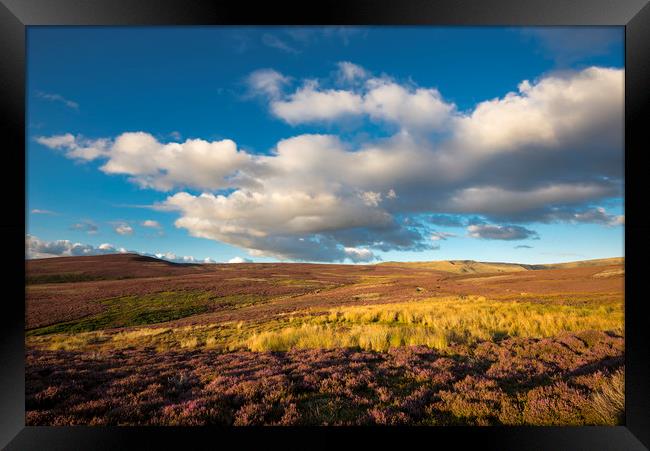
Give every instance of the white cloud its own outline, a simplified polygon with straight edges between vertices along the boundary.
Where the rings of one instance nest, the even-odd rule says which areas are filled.
[[[246,154],[238,152],[234,142],[230,140],[209,142],[198,139],[177,143],[161,144],[149,134],[141,132],[137,133],[124,133],[117,138],[111,150],[110,158],[100,169],[106,173],[132,175],[135,181],[142,186],[165,190],[184,185],[199,186],[206,188],[217,188],[223,183],[222,179],[235,171],[249,159]]]
[[[287,97],[280,93],[287,77],[267,72],[270,82],[257,81],[257,90],[272,98],[271,106],[286,104],[281,114],[298,122],[308,118],[332,119],[344,114],[366,114],[375,120],[393,122],[401,129],[389,138],[350,145],[333,135],[305,134],[282,140],[268,154],[256,155],[239,149],[233,141],[188,140],[183,143],[162,144],[145,132],[124,133],[108,143],[96,158],[106,160],[101,169],[106,173],[127,175],[138,185],[167,191],[191,188],[200,192],[173,192],[155,207],[180,214],[174,225],[195,236],[223,242],[249,250],[250,255],[314,261],[342,261],[360,257],[345,249],[383,250],[432,249],[431,224],[466,226],[449,214],[480,215],[491,224],[470,224],[469,236],[492,239],[534,238],[534,231],[512,224],[542,222],[589,222],[612,226],[625,220],[589,206],[598,200],[622,195],[623,127],[623,70],[590,67],[577,72],[548,75],[538,81],[521,83],[518,91],[480,104],[468,112],[457,111],[433,89],[399,85],[387,78],[371,78],[358,90],[323,89],[309,83]],[[67,151],[79,148],[78,137],[68,134],[39,139],[42,144]],[[405,222],[412,215],[428,216],[431,220]],[[327,102],[339,95],[352,100]]]
[[[25,239],[25,250],[27,259],[60,257],[71,256],[86,256],[127,253],[139,254],[145,256],[153,257],[177,263],[217,263],[214,259],[207,257],[203,259],[198,259],[191,256],[178,256],[172,252],[157,253],[153,254],[130,250],[107,243],[103,243],[96,247],[89,244],[76,243],[68,240],[61,240],[47,241],[28,234]]]
[[[369,76],[368,72],[362,67],[353,63],[347,61],[343,61],[338,63],[337,64],[339,72],[339,82],[344,83],[351,83],[361,79],[362,80]]]
[[[159,229],[161,228],[161,226],[157,221],[153,220],[146,220],[141,223],[141,224],[143,227]]]
[[[37,137],[36,141],[43,145],[51,148],[64,150],[66,157],[82,162],[94,160],[98,158],[107,156],[110,141],[106,139],[89,140],[79,135],[75,136],[69,133],[62,135],[57,135],[49,137]]]
[[[213,258],[207,257],[203,259],[192,257],[194,256],[178,256],[172,252],[157,253],[153,254],[138,252],[141,256],[142,255],[159,258],[160,259],[169,261],[175,263],[198,264],[212,264],[217,262]]]
[[[75,136],[70,133],[67,133],[62,135],[57,135],[49,137],[39,137],[36,139],[39,143],[51,148],[56,149],[70,148],[76,144],[76,140]]]
[[[584,139],[589,131],[605,141],[588,140],[599,146],[622,146],[622,126],[624,94],[624,72],[620,69],[590,67],[578,72],[560,73],[548,76],[533,84],[526,80],[520,83],[518,93],[508,93],[505,97],[482,102],[468,115],[457,118],[455,133],[458,145],[474,147],[476,153],[505,152],[520,152],[533,145],[551,149],[564,146],[574,140],[576,136]]]
[[[355,263],[366,262],[370,262],[376,260],[377,258],[371,250],[362,248],[353,248],[345,247],[344,249],[346,256],[350,260]]]
[[[77,102],[67,99],[59,94],[47,93],[39,91],[36,95],[39,98],[50,101],[62,103],[64,105],[69,108],[77,110],[79,109],[79,105]]]
[[[360,196],[366,206],[376,207],[382,202],[382,197],[381,193],[377,192],[369,191],[360,193]]]
[[[31,212],[33,214],[52,215],[57,215],[57,213],[53,211],[49,210],[41,209],[32,209]]]
[[[118,249],[109,244],[105,243],[97,247],[88,244],[84,244],[67,240],[58,240],[50,241],[42,240],[32,235],[26,235],[25,242],[25,246],[26,258],[46,258],[62,256],[79,256],[98,255],[116,253],[123,253],[127,251],[122,248]]]
[[[270,104],[271,113],[292,125],[324,121],[333,121],[356,115],[366,115],[375,120],[394,123],[405,129],[439,129],[449,121],[455,110],[455,106],[444,101],[438,91],[432,88],[409,88],[385,78],[369,78],[361,90],[329,89],[320,89],[318,82],[314,80],[308,81],[305,85],[283,99],[275,95]],[[368,77],[367,72],[361,67],[348,62],[341,62],[339,66],[339,80],[350,82]]]
[[[410,89],[393,82],[375,82],[371,89],[364,95],[364,110],[371,118],[395,123],[403,128],[437,130],[442,128],[450,118],[455,109],[454,105],[444,101],[436,89],[426,89],[422,88]]]
[[[226,178],[234,175],[241,169],[245,168],[251,161],[251,156],[243,151],[239,151],[233,141],[225,140],[209,142],[200,139],[188,140],[182,143],[161,143],[148,133],[140,132],[128,132],[120,135],[109,145],[109,140],[98,140],[90,147],[82,147],[88,143],[69,134],[37,139],[39,143],[55,149],[65,149],[67,157],[84,161],[107,157],[106,163],[99,169],[108,174],[123,174],[131,176],[131,180],[142,186],[164,191],[177,187],[190,186],[205,189],[218,189],[228,185]]]
[[[126,251],[122,248],[115,248],[112,244],[106,243],[102,243],[96,248],[102,251],[116,251],[119,253],[126,253]],[[119,251],[124,251],[122,252]]]
[[[278,72],[272,69],[261,69],[251,73],[246,80],[250,90],[254,93],[263,94],[273,99],[277,98],[281,95],[284,86],[290,83],[290,78],[285,76]]]
[[[228,263],[251,263],[252,261],[252,260],[237,256],[228,260]]]
[[[308,84],[292,94],[285,100],[276,100],[271,103],[271,110],[274,115],[293,125],[303,123],[319,121],[328,121],[347,116],[359,114],[362,109],[362,99],[359,95],[343,90],[331,90],[320,91],[315,84]]]
[[[132,226],[128,224],[123,222],[118,222],[120,223],[114,223],[113,225],[113,229],[117,234],[122,235],[132,235],[134,231]]]

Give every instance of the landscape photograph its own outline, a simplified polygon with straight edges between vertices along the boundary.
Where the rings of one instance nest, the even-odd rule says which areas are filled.
[[[625,374],[624,27],[529,27],[338,26],[36,27],[27,28],[25,264],[25,425],[30,426],[612,426],[625,424]]]

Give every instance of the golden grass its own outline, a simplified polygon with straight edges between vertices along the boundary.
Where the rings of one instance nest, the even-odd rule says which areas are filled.
[[[616,269],[605,270],[595,274],[591,277],[596,278],[606,278],[620,276],[624,276],[625,274],[625,269],[623,268],[614,268]]]
[[[384,351],[390,348],[408,345],[423,345],[442,350],[451,344],[468,344],[485,340],[497,340],[507,337],[523,337],[538,338],[551,337],[563,332],[576,332],[586,330],[602,330],[623,331],[623,303],[610,300],[571,304],[525,301],[489,300],[481,296],[435,298],[399,303],[335,308],[322,312],[308,310],[289,315],[283,315],[260,322],[238,322],[180,327],[151,327],[130,329],[117,332],[101,331],[28,337],[28,345],[53,349],[115,349],[130,347],[153,347],[159,350],[210,348],[224,350],[248,349],[254,351],[279,351],[297,348],[325,348],[356,347],[366,350]]]
[[[620,369],[608,378],[607,382],[596,392],[592,396],[592,408],[597,419],[601,424],[612,425],[618,425],[623,424],[625,407],[625,383],[624,370]]]
[[[367,350],[384,351],[392,347],[397,347],[407,345],[425,345],[433,348],[444,349],[448,344],[445,336],[436,332],[418,327],[409,327],[386,325],[356,325],[349,327],[336,327],[330,324],[314,324],[304,323],[300,326],[284,328],[278,331],[271,331],[253,335],[241,343],[243,347],[253,351],[283,351],[291,349],[303,349],[307,348],[328,349],[347,347],[356,347]]]
[[[554,336],[562,332],[576,332],[586,330],[623,330],[623,306],[580,306],[527,303],[514,303],[491,301],[479,296],[470,296],[463,300],[456,298],[435,298],[417,302],[331,309],[327,314],[304,319],[302,325],[286,327],[278,331],[270,331],[253,335],[243,343],[245,347],[256,351],[271,350],[285,350],[295,348],[320,348],[357,347],[367,350],[383,351],[389,348],[407,345],[423,345],[443,349],[449,344],[465,344],[485,340],[493,340],[508,337],[520,337],[541,338]]]

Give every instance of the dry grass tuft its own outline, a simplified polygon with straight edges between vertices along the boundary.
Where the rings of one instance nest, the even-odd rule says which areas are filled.
[[[621,368],[613,374],[601,388],[592,395],[592,406],[595,416],[600,423],[608,425],[623,425],[625,408],[625,384],[624,369]]]

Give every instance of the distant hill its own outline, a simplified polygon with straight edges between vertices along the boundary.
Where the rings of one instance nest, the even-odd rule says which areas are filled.
[[[156,277],[187,274],[206,271],[208,265],[175,263],[160,259],[128,253],[126,254],[112,254],[92,256],[70,257],[61,257],[26,260],[26,275],[27,283],[54,283],[99,280],[119,279],[141,277]]]
[[[583,267],[601,266],[618,265],[624,265],[624,257],[618,257],[614,258],[598,259],[578,261],[563,263],[540,265],[534,265],[542,267],[538,269],[565,269]]]
[[[414,268],[429,269],[461,274],[474,274],[527,271],[533,270],[554,269],[566,269],[584,267],[601,266],[624,265],[624,258],[616,258],[598,259],[552,264],[524,264],[492,262],[481,262],[470,260],[453,260],[422,262],[383,262],[378,265]]]
[[[387,262],[381,263],[378,265],[426,269],[436,270],[461,274],[473,274],[503,272],[525,271],[531,269],[525,265],[509,263],[481,262],[470,260],[450,260],[446,261],[416,262]]]
[[[208,272],[212,272],[229,265],[182,264],[136,254],[109,254],[105,255],[76,257],[62,257],[26,260],[26,283],[31,284],[77,282],[100,280],[175,276]],[[512,263],[490,262],[481,262],[470,260],[459,260],[420,262],[384,262],[372,266],[435,270],[457,274],[474,274],[507,273],[549,269],[567,269],[600,266],[623,266],[624,258],[609,258],[565,263],[532,265]],[[291,263],[254,264],[250,267],[273,265],[279,267],[299,265]]]

